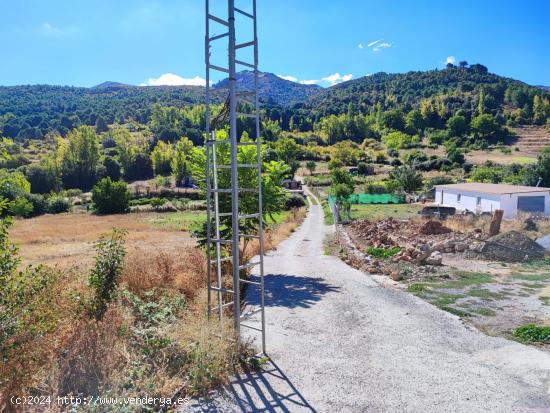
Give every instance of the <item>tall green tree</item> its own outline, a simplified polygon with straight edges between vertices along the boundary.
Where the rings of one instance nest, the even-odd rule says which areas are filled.
[[[477,116],[472,119],[471,123],[471,127],[474,132],[474,135],[478,138],[489,140],[498,136],[501,130],[500,126],[497,122],[493,115],[485,113]]]
[[[173,155],[171,161],[171,171],[175,178],[177,185],[181,184],[184,179],[190,176],[190,168],[189,164],[188,159],[191,153],[194,148],[193,144],[187,137],[182,137],[175,145],[173,149]]]
[[[79,188],[83,190],[89,190],[93,185],[96,179],[96,174],[100,159],[99,144],[98,138],[93,128],[89,126],[80,126],[69,133],[66,139],[59,139],[56,157],[60,172],[62,182],[65,188]]]
[[[347,170],[343,168],[333,168],[330,175],[331,179],[330,193],[335,199],[335,203],[337,207],[338,221],[340,221],[342,217],[341,211],[343,211],[348,219],[351,219],[350,210],[351,206],[349,202],[349,196],[353,194],[354,190],[354,185],[353,178]]]
[[[463,115],[455,114],[447,120],[446,125],[449,132],[450,136],[455,136],[460,137],[464,135],[468,132],[469,126],[467,119]]]
[[[285,192],[282,187],[282,181],[288,173],[288,167],[285,163],[277,161],[262,162],[262,202],[264,217],[273,216],[284,208],[285,198]],[[206,191],[206,155],[203,149],[192,147],[188,154],[187,159],[190,172],[197,182],[202,191]],[[241,192],[239,196],[239,212],[244,215],[258,213],[258,194],[254,192]],[[256,168],[243,168],[239,170],[238,183],[240,188],[258,188],[258,176]],[[257,163],[257,150],[255,145],[247,145],[239,146],[237,155],[238,163],[247,164]],[[219,165],[229,165],[231,161],[230,145],[216,145],[216,158]],[[258,219],[244,219],[239,221],[239,229],[242,234],[257,234],[259,223]],[[218,188],[231,188],[231,169],[219,169],[218,174]],[[219,193],[218,197],[220,212],[224,213],[231,212],[231,194]],[[231,236],[231,216],[222,216],[220,220],[222,237],[229,240]],[[206,226],[196,233],[204,244],[206,232]],[[221,140],[227,139],[227,131],[219,131],[217,138]],[[265,159],[265,146],[262,145],[260,156],[262,160]],[[246,248],[246,241],[242,247],[243,252]]]
[[[153,168],[155,175],[169,175],[171,172],[171,163],[173,155],[173,152],[171,143],[166,143],[162,141],[158,141],[155,147],[151,153],[151,160]]]
[[[291,173],[294,174],[299,166],[297,162],[297,158],[300,153],[300,147],[294,139],[287,137],[283,137],[274,143],[274,148],[277,155],[277,158],[283,162],[291,168]]]
[[[406,164],[401,166],[395,167],[390,173],[390,178],[396,181],[399,185],[402,190],[406,192],[413,192],[421,188],[423,184],[422,177],[421,173],[417,171],[415,167],[409,164]]]
[[[539,186],[546,187],[550,187],[550,147],[544,147],[540,152],[537,159],[537,163],[531,167],[527,168],[526,177],[526,184],[534,186],[538,184]]]
[[[124,177],[128,181],[151,178],[152,174],[151,162],[149,152],[149,145],[146,138],[142,133],[138,132],[131,133],[127,128],[120,127],[110,131],[110,135],[116,143],[116,149],[118,161],[122,168]]]

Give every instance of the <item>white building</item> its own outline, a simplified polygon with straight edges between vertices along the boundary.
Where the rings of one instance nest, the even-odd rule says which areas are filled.
[[[502,184],[474,183],[461,183],[459,184],[436,185],[435,203],[439,205],[453,207],[460,211],[470,211],[476,213],[487,212],[491,212],[497,209],[503,209],[505,218],[515,218],[519,210],[529,214],[550,216],[550,188],[533,187]]]

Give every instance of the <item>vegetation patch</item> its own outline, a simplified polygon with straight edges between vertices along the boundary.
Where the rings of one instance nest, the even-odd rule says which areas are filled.
[[[488,308],[481,307],[479,308],[475,308],[471,309],[472,312],[479,315],[489,317],[495,316],[496,314],[497,313],[493,310]]]
[[[387,248],[379,247],[369,247],[366,249],[366,253],[371,256],[377,258],[384,259],[388,259],[392,257],[401,251],[401,247],[397,246]]]
[[[441,306],[440,309],[448,312],[452,314],[456,315],[460,317],[469,317],[471,314],[465,311],[449,306]]]
[[[370,204],[366,205],[352,205],[351,210],[351,215],[353,219],[366,219],[368,220],[392,218],[401,220],[402,219],[408,219],[418,217],[418,213],[423,207],[419,205],[409,204],[399,204],[385,205],[382,207],[378,204]]]
[[[492,282],[493,278],[490,274],[478,272],[460,271],[455,273],[456,279],[443,282],[437,284],[437,287],[443,289],[461,289],[470,286],[475,285],[479,285]]]
[[[518,328],[514,330],[513,335],[521,341],[528,342],[533,342],[550,343],[550,327],[546,326],[538,326],[534,324],[529,324]]]
[[[518,279],[535,282],[539,281],[543,281],[550,280],[550,273],[545,273],[539,274],[533,273],[525,274],[521,273],[517,273],[512,275],[513,278]]]
[[[413,283],[408,285],[407,289],[409,292],[418,293],[426,291],[427,288],[429,288],[427,283]]]
[[[148,220],[152,227],[168,230],[172,230],[191,231],[200,228],[206,221],[206,214],[197,212],[169,212],[171,213],[157,214]]]
[[[494,300],[502,298],[507,295],[505,294],[499,293],[488,290],[490,289],[478,288],[472,288],[466,292],[467,295],[473,297],[480,298],[484,300]]]

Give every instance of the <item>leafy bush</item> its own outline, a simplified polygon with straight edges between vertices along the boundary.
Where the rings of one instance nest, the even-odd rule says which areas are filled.
[[[9,210],[11,215],[22,217],[30,217],[33,212],[33,207],[32,203],[27,200],[26,198],[22,197],[18,197],[10,203],[10,206]]]
[[[513,335],[522,341],[531,342],[539,342],[550,343],[550,327],[546,326],[538,326],[534,324],[530,324],[517,328],[513,333]]]
[[[27,267],[22,272],[18,270],[20,259],[17,247],[10,242],[8,236],[12,222],[10,218],[0,220],[0,353],[2,360],[0,364],[0,394],[16,394],[33,381],[34,375],[43,369],[43,365],[49,361],[48,355],[53,346],[43,344],[47,334],[55,330],[58,324],[57,299],[59,292],[55,287],[59,274],[45,267]]]
[[[395,255],[401,251],[401,249],[398,245],[393,247],[388,248],[378,247],[369,247],[366,249],[366,253],[371,256],[377,258],[382,259],[386,259],[390,258]]]
[[[473,182],[492,183],[496,184],[502,182],[504,175],[503,170],[500,168],[491,167],[487,166],[477,166],[473,171],[470,176],[470,180]]]
[[[68,200],[61,196],[57,195],[49,198],[47,204],[47,212],[52,214],[56,214],[70,211],[70,205]]]
[[[47,202],[43,195],[37,194],[27,194],[26,199],[32,204],[33,208],[32,216],[37,216],[46,213],[47,209]]]
[[[398,167],[394,168],[390,174],[390,178],[394,180],[398,183],[402,190],[409,192],[413,192],[417,190],[422,187],[422,175],[413,167],[409,165],[405,165]]]
[[[382,142],[390,149],[404,149],[412,147],[414,144],[419,142],[418,136],[412,136],[402,132],[394,131],[382,137]]]
[[[429,180],[428,187],[430,188],[437,185],[453,184],[454,182],[453,178],[443,175],[444,176],[440,176],[434,177]]]
[[[430,130],[427,135],[427,139],[430,144],[439,145],[443,144],[449,137],[449,135],[447,131],[443,130]]]
[[[93,207],[96,212],[100,214],[119,213],[125,212],[129,209],[130,194],[126,183],[122,181],[114,182],[109,178],[107,177],[98,182],[94,187],[92,191],[92,197]]]
[[[165,200],[161,198],[156,197],[150,199],[150,204],[153,208],[157,209],[161,207],[165,204]]]
[[[304,207],[306,205],[306,201],[303,196],[295,194],[293,194],[286,199],[285,204],[285,210],[291,210],[291,209]]]
[[[388,193],[387,187],[382,183],[376,183],[370,182],[365,185],[365,192],[368,194],[383,194]]]
[[[357,171],[359,175],[370,175],[374,174],[374,168],[366,163],[367,162],[359,162],[357,166]]]
[[[428,156],[423,152],[419,150],[416,149],[404,155],[403,160],[407,163],[416,164],[427,161],[428,160]]]
[[[89,276],[89,285],[93,290],[93,297],[90,304],[90,315],[99,321],[102,318],[117,286],[117,281],[123,269],[123,262],[126,252],[124,246],[126,231],[115,228],[109,237],[102,236],[96,243],[95,247],[97,252],[95,265]]]
[[[399,157],[399,151],[397,149],[391,148],[387,150],[387,154],[388,156],[396,158]]]

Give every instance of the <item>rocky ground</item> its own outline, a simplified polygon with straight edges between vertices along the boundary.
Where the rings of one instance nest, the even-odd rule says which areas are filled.
[[[491,335],[500,335],[511,339],[513,330],[520,326],[531,323],[544,325],[550,323],[550,261],[544,261],[544,249],[524,233],[516,231],[509,231],[491,238],[484,232],[478,229],[461,232],[454,231],[438,221],[400,221],[387,219],[379,221],[358,221],[339,228],[336,238],[340,249],[340,256],[351,265],[371,274],[384,274],[389,282],[414,294],[440,308],[459,316]],[[376,247],[382,251],[400,251],[391,256],[380,258],[368,254]],[[542,345],[545,349],[550,350],[549,345]]]

